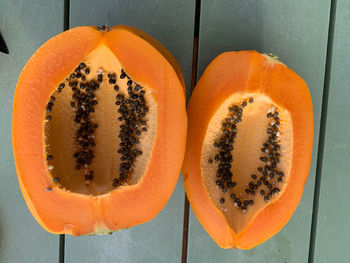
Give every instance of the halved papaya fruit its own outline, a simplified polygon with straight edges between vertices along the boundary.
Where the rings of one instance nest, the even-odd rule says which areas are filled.
[[[299,76],[272,56],[260,54],[254,51],[225,52],[212,61],[203,74],[195,88],[188,105],[188,117],[189,125],[183,171],[185,189],[192,208],[199,221],[220,247],[249,249],[263,242],[278,232],[288,221],[299,203],[307,177],[311,160],[313,139],[313,114],[311,97],[306,84]]]
[[[175,188],[181,167],[185,150],[187,122],[185,103],[184,81],[178,63],[161,44],[140,30],[126,26],[105,27],[83,26],[62,33],[46,42],[30,59],[20,75],[15,93],[13,111],[13,149],[19,183],[25,200],[35,219],[49,232],[77,235],[107,233],[151,220],[165,205]]]

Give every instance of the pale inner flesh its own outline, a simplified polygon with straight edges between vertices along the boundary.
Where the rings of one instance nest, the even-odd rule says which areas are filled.
[[[47,168],[52,176],[53,182],[65,190],[83,194],[99,195],[137,183],[146,171],[156,133],[157,110],[155,98],[151,89],[139,83],[145,92],[144,97],[148,108],[148,112],[143,119],[148,124],[141,126],[147,129],[137,136],[139,143],[133,147],[138,151],[142,151],[141,155],[137,156],[132,166],[131,173],[125,181],[113,186],[113,179],[118,177],[122,154],[117,152],[120,147],[120,126],[125,122],[117,119],[122,115],[118,111],[119,106],[115,104],[117,95],[122,94],[128,98],[127,82],[131,80],[126,77],[120,79],[122,65],[111,51],[105,45],[101,45],[82,60],[90,70],[90,74],[86,75],[86,81],[97,78],[97,73],[103,74],[103,80],[98,90],[94,92],[98,104],[93,107],[95,111],[89,113],[89,120],[98,125],[93,135],[95,147],[87,147],[92,150],[94,157],[90,164],[77,169],[77,159],[73,156],[79,148],[76,138],[76,134],[79,124],[74,122],[76,111],[71,105],[73,92],[65,78],[59,83],[65,83],[65,88],[60,92],[55,91],[51,94],[55,99],[52,111],[45,115],[51,115],[51,121],[45,120],[45,160],[49,154],[54,158],[47,161]],[[116,84],[109,83],[107,73],[116,73]],[[86,180],[85,174],[92,170],[94,172],[92,180]],[[133,82],[132,87],[135,87],[135,79],[129,76]],[[120,88],[117,92],[114,88],[115,84]],[[59,178],[59,182],[54,182],[54,178]],[[77,79],[80,83],[82,79]]]
[[[235,233],[239,235],[249,223],[265,206],[270,205],[282,195],[290,174],[293,149],[293,133],[291,116],[288,111],[280,107],[271,101],[268,97],[261,94],[235,94],[228,98],[220,107],[212,117],[208,126],[202,146],[201,163],[201,173],[204,186],[214,204],[223,213],[226,218],[228,223]],[[242,117],[242,121],[236,124],[237,132],[236,137],[233,144],[231,168],[229,169],[232,173],[232,179],[237,185],[224,191],[215,183],[219,178],[217,177],[219,161],[215,161],[215,156],[220,150],[213,144],[219,141],[223,134],[221,129],[223,121],[229,115],[229,108],[235,105],[240,106],[245,100],[248,104],[243,108]],[[268,124],[275,121],[267,117],[268,112],[277,112],[277,110],[280,124],[278,129],[276,142],[281,146],[278,152],[280,155],[279,162],[274,169],[283,172],[282,181],[278,182],[279,175],[276,175],[272,178],[266,177],[271,185],[273,189],[278,188],[279,192],[274,194],[266,201],[260,191],[264,190],[266,194],[270,189],[262,183],[254,190],[255,194],[246,193],[246,189],[249,189],[249,183],[252,182],[256,185],[260,177],[264,175],[257,170],[259,166],[263,168],[267,163],[259,160],[266,155],[262,150],[264,143],[269,139],[267,131]],[[232,193],[242,200],[253,200],[253,204],[243,209],[235,204],[235,198],[230,197]],[[253,102],[249,104],[249,98],[253,98]],[[256,175],[258,179],[253,179],[251,175]]]

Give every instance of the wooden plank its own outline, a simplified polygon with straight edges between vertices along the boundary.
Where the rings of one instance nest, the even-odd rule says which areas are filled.
[[[1,176],[0,193],[0,262],[4,263],[23,262],[58,262],[58,236],[47,233],[34,219],[31,215],[25,204],[18,185],[12,152],[11,135],[11,124],[13,96],[18,76],[24,65],[37,48],[50,38],[62,31],[63,27],[63,10],[62,1],[49,0],[35,3],[23,0],[16,1],[2,0],[0,4],[0,29],[10,51],[10,55],[0,54],[0,113],[0,157],[0,172]]]
[[[182,232],[184,193],[182,181],[180,180],[172,196],[167,205],[152,221],[127,229],[119,231],[110,235],[103,235],[74,237],[66,235],[66,244],[65,252],[66,262],[114,262],[127,263],[131,262],[135,263],[152,262],[167,262],[176,263],[180,262],[182,245]]]
[[[192,59],[193,38],[195,6],[195,0],[188,1],[184,0],[173,1],[169,0],[155,0],[139,1],[135,0],[127,1],[118,0],[114,1],[105,0],[93,1],[71,1],[70,18],[70,27],[82,25],[107,25],[111,26],[121,24],[133,26],[142,30],[155,38],[167,48],[177,60],[181,67],[186,83],[188,93],[190,89]]]
[[[156,218],[150,222],[125,230],[120,231],[110,236],[77,237],[66,236],[66,262],[176,262],[180,262],[181,257],[184,201],[184,192],[181,177],[174,193],[167,205]],[[189,92],[191,71],[193,36],[195,2],[186,0],[174,1],[169,0],[165,1],[160,0],[152,1],[124,1],[120,0],[116,1],[101,0],[96,2],[71,1],[70,15],[71,27],[82,25],[106,25],[124,24],[133,26],[145,31],[166,46],[175,57],[181,66]]]
[[[313,158],[309,178],[307,182],[302,200],[288,225],[278,234],[270,240],[251,250],[245,251],[224,250],[219,248],[200,225],[192,211],[190,217],[188,262],[307,262],[309,250],[309,240],[311,223],[317,149],[323,88],[330,2],[329,0],[296,1],[280,0],[245,1],[235,0],[202,0],[199,47],[199,66],[198,71],[200,76],[210,61],[222,52],[236,50],[252,49],[267,53],[277,54],[281,60],[303,77],[308,84],[313,99],[315,123]]]
[[[349,99],[350,97],[350,63],[350,2],[346,0],[338,0],[336,9],[334,37],[329,90],[327,120],[323,164],[319,202],[318,219],[316,236],[314,262],[320,263],[337,262],[347,262],[349,258],[348,253],[348,245],[350,241],[350,208],[350,201],[347,195],[348,188],[350,184],[349,172],[350,168],[350,123],[349,115],[350,109]]]

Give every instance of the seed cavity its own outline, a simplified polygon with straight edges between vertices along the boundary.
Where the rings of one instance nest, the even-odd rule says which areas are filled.
[[[76,149],[72,156],[75,160],[75,169],[80,170],[86,184],[91,184],[96,176],[95,171],[90,169],[92,163],[95,156],[94,151],[96,144],[95,138],[96,132],[99,126],[94,116],[95,106],[99,104],[97,96],[101,87],[114,89],[116,95],[115,100],[115,104],[118,109],[118,115],[114,117],[118,120],[120,129],[119,133],[120,143],[116,150],[120,155],[119,173],[113,179],[111,183],[114,187],[125,185],[132,175],[136,159],[144,153],[137,147],[143,134],[148,131],[146,115],[149,111],[145,98],[146,92],[143,87],[130,78],[122,68],[120,74],[113,72],[105,72],[100,68],[96,73],[95,78],[86,78],[92,72],[85,62],[81,62],[69,76],[66,80],[59,84],[53,95],[51,95],[46,106],[46,123],[52,121],[52,115],[48,115],[52,112],[56,100],[60,93],[68,86],[72,92],[71,100],[67,106],[71,108],[74,116],[74,124],[76,128],[74,142]],[[48,166],[48,170],[52,173],[54,169],[52,163],[54,156],[49,150],[48,145],[46,145],[46,161]],[[118,83],[118,74],[120,79],[127,78],[127,92],[123,93],[120,89]],[[53,176],[53,182],[59,185],[61,178],[57,176]],[[101,27],[100,30],[108,30],[108,27]]]
[[[254,196],[258,193],[262,196],[265,202],[270,202],[273,196],[280,192],[280,185],[283,181],[284,173],[277,168],[280,160],[281,155],[280,151],[281,147],[279,139],[280,135],[280,122],[278,110],[273,106],[267,111],[266,116],[270,121],[266,130],[267,135],[267,139],[263,144],[261,150],[262,155],[258,157],[262,165],[257,168],[258,174],[251,174],[249,182],[243,192],[238,193],[234,191],[236,185],[235,176],[231,170],[233,159],[232,152],[234,149],[234,143],[237,136],[237,127],[243,118],[244,108],[254,103],[254,98],[251,97],[236,104],[232,105],[228,108],[228,113],[222,122],[221,130],[222,134],[220,138],[214,142],[214,147],[218,149],[218,153],[208,159],[208,163],[217,166],[215,183],[224,194],[229,190],[234,207],[239,208],[245,214],[249,206],[253,206],[255,202],[248,196]],[[226,198],[222,197],[219,204],[224,204]]]

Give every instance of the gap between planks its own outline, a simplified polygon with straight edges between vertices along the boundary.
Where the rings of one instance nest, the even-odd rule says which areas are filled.
[[[310,237],[308,262],[313,263],[314,261],[315,250],[316,240],[317,222],[318,218],[319,202],[320,191],[323,163],[326,128],[327,119],[328,101],[330,84],[331,66],[332,66],[333,50],[334,30],[335,26],[336,14],[337,0],[331,0],[330,9],[329,19],[328,36],[327,42],[326,61],[324,79],[324,85],[322,101],[321,118],[319,135],[318,146],[317,160],[316,167],[316,173],[313,206],[312,217]]]
[[[193,50],[192,65],[191,84],[189,97],[187,98],[187,102],[195,86],[197,81],[198,61],[198,48],[199,42],[200,22],[201,4],[201,0],[196,0],[195,9],[195,16],[194,31]],[[184,216],[183,229],[182,255],[182,263],[186,263],[187,261],[188,236],[189,224],[189,211],[190,205],[187,197],[185,192]]]
[[[63,0],[63,14],[64,12],[63,21],[63,31],[65,31],[69,29],[70,25],[70,4],[70,0]],[[59,263],[64,263],[65,261],[65,236],[64,234],[60,234],[59,237],[59,260],[58,258]]]

